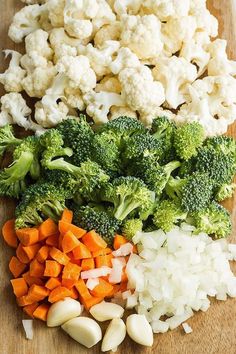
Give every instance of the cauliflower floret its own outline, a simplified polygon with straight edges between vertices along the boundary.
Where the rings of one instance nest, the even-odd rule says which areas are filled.
[[[181,104],[186,101],[183,94],[185,85],[194,81],[197,77],[197,71],[196,67],[185,59],[174,56],[167,58],[162,58],[158,61],[157,65],[153,70],[153,75],[155,79],[161,82],[165,89],[165,93],[166,101],[170,107],[175,109]]]
[[[115,0],[114,3],[114,9],[116,13],[120,16],[124,14],[135,15],[139,12],[141,6],[143,1],[141,0]]]
[[[137,118],[137,114],[134,110],[133,112],[129,107],[122,107],[112,106],[110,110],[109,119],[110,120],[116,119],[117,118],[123,116],[134,118]]]
[[[127,47],[137,55],[139,59],[147,59],[158,56],[161,52],[163,48],[163,44],[161,38],[161,23],[156,16],[152,15],[139,16],[135,16],[123,15],[121,18],[122,31],[121,36],[121,46]]]
[[[48,12],[48,16],[51,23],[53,27],[63,27],[64,25],[64,17],[63,10],[64,12],[65,2],[67,0],[47,0],[47,4],[46,2]]]
[[[168,110],[166,110],[160,107],[155,107],[153,110],[147,113],[142,113],[139,118],[142,123],[147,127],[151,127],[152,123],[154,119],[155,118],[159,116],[164,116],[170,119],[170,120],[174,120],[175,114]]]
[[[230,60],[228,59],[226,51],[227,44],[227,40],[217,39],[216,40],[210,43],[208,47],[208,52],[210,53],[211,57],[207,67],[209,76],[226,75],[230,74],[231,75],[236,75],[236,61]]]
[[[46,4],[41,6],[37,4],[23,7],[21,10],[14,15],[12,24],[10,25],[8,33],[9,37],[15,42],[18,43],[22,42],[23,38],[37,29],[41,28],[40,20],[47,10],[46,9]]]
[[[45,67],[45,69],[48,65],[48,62],[46,58],[40,55],[39,53],[33,51],[28,54],[23,55],[20,60],[21,65],[25,70],[26,68],[27,73],[31,73],[38,67]]]
[[[118,54],[116,58],[110,65],[111,72],[114,74],[119,74],[120,71],[126,68],[130,68],[132,67],[134,68],[139,66],[140,64],[140,62],[137,56],[128,48],[125,48],[123,47],[118,50]]]
[[[96,86],[95,91],[98,92],[104,91],[107,92],[112,92],[120,94],[121,92],[121,85],[117,77],[111,76],[105,76]]]
[[[121,31],[121,23],[118,21],[116,21],[110,24],[106,25],[105,25],[98,30],[94,38],[94,43],[96,47],[102,47],[107,40],[111,40],[118,41],[120,37]]]
[[[84,100],[87,106],[86,111],[89,116],[93,118],[94,122],[98,124],[106,123],[108,121],[108,117],[109,111],[112,106],[125,106],[125,103],[121,95],[111,92],[104,92],[102,91],[98,93],[94,91],[91,91],[84,95]]]
[[[4,85],[4,89],[8,92],[21,92],[23,89],[22,85],[22,81],[26,74],[26,71],[20,67],[20,60],[22,56],[21,54],[15,51],[11,50],[6,50],[4,51],[6,59],[10,54],[11,58],[8,68],[5,72],[0,74],[0,83]]]
[[[42,56],[49,60],[52,59],[53,51],[50,47],[48,42],[48,38],[49,36],[47,32],[42,30],[43,29],[39,29],[29,34],[25,39],[25,43],[26,53],[28,54],[31,52],[36,52]]]
[[[209,12],[206,7],[200,7],[196,8],[196,7],[190,11],[190,14],[196,19],[197,27],[197,31],[203,31],[212,37],[216,37],[218,34],[218,22],[216,18]]]
[[[84,102],[82,93],[80,89],[76,88],[66,87],[65,90],[65,101],[63,98],[63,102],[64,100],[66,104],[73,108],[75,108],[81,111],[85,110],[85,104]]]
[[[0,111],[0,127],[3,127],[8,124],[14,124],[13,119],[6,111]]]
[[[170,19],[172,17],[176,17],[176,18],[184,16],[187,16],[190,8],[190,0],[186,0],[182,1],[178,0],[144,0],[143,3],[143,7],[145,12],[155,14],[161,21],[165,21]]]
[[[98,4],[98,9],[96,15],[92,20],[93,28],[95,33],[103,26],[107,24],[111,24],[112,23],[116,20],[116,16],[113,12],[111,8],[106,0],[96,0],[97,6]],[[94,6],[94,2],[93,5],[91,6]]]
[[[96,77],[95,72],[91,69],[90,65],[89,60],[86,56],[81,55],[76,57],[70,56],[65,56],[59,60],[56,67],[59,73],[65,74],[69,79],[69,86],[73,88],[78,88],[84,93],[92,90],[96,85]]]
[[[143,114],[146,114],[153,111],[157,107],[158,107],[165,101],[164,88],[160,82],[154,82],[152,74],[150,69],[143,65],[141,65],[137,68],[127,68],[121,71],[119,75],[119,81],[121,82],[122,90],[122,95],[124,98],[127,106],[128,105],[132,111],[138,111]]]

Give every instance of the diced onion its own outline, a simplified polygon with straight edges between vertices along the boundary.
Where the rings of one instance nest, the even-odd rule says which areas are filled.
[[[123,244],[120,248],[115,251],[112,252],[113,256],[116,257],[126,256],[132,253],[133,249],[133,245],[130,243],[127,243]]]
[[[86,285],[89,290],[93,290],[99,283],[99,279],[97,278],[89,278],[86,283]]]
[[[25,332],[26,336],[27,339],[32,340],[33,338],[33,320],[27,319],[26,320],[22,320],[23,327]]]
[[[109,275],[111,273],[112,269],[113,268],[106,267],[102,267],[100,268],[92,269],[90,270],[81,272],[81,278],[84,279],[91,279],[100,277]]]
[[[182,325],[184,330],[186,334],[188,334],[192,333],[193,330],[192,329],[187,323],[183,323]]]

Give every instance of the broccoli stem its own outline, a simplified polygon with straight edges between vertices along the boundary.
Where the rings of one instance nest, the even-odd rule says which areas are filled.
[[[130,200],[128,203],[124,198],[119,205],[118,208],[115,209],[114,215],[116,219],[120,220],[124,220],[132,211],[140,206],[140,202],[135,203],[133,200]]]
[[[6,169],[8,174],[9,175],[11,180],[20,180],[24,178],[30,169],[31,166],[34,159],[34,155],[30,152],[28,151],[24,151],[26,152],[22,152],[19,158],[11,165]]]

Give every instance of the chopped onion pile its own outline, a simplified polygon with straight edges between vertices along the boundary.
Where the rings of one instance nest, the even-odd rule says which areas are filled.
[[[133,239],[134,243],[138,244],[139,255],[133,254],[131,255],[127,264],[126,271],[129,280],[128,288],[135,289],[134,293],[127,297],[127,308],[135,307],[139,314],[144,314],[151,324],[152,328],[155,333],[163,333],[178,326],[189,319],[193,315],[193,311],[206,311],[210,305],[210,301],[208,296],[215,297],[219,300],[226,300],[228,295],[232,297],[236,297],[236,278],[230,268],[229,260],[235,259],[236,253],[236,245],[228,245],[226,240],[223,239],[214,241],[206,234],[202,233],[197,236],[193,235],[194,227],[184,224],[180,227],[177,227],[167,234],[160,230],[148,233],[137,233]]]
[[[22,320],[23,327],[26,335],[26,339],[32,340],[33,338],[33,320],[27,319],[26,320]]]

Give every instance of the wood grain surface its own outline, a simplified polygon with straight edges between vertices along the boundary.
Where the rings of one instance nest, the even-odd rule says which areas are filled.
[[[198,313],[187,322],[193,329],[193,334],[185,335],[181,327],[166,334],[155,335],[155,343],[153,347],[147,349],[134,344],[127,337],[117,353],[127,354],[134,353],[181,354],[236,354],[236,299],[229,299],[225,302],[214,301],[207,313]],[[23,313],[17,306],[9,284],[10,274],[8,270],[8,262],[13,252],[0,240],[0,354],[73,354],[100,353],[100,344],[91,350],[85,349],[66,335],[59,328],[49,329],[39,321],[34,321],[34,339],[30,341],[26,340],[22,326]],[[228,52],[231,59],[236,59],[236,0],[208,0],[208,7],[218,19],[220,24],[220,36],[228,40]],[[7,36],[7,32],[12,16],[22,5],[19,0],[0,0],[0,39],[1,51],[6,48],[21,49],[19,45],[15,45]],[[14,211],[14,201],[7,199],[0,199],[0,227],[3,222],[12,216]],[[236,242],[236,225],[235,221],[236,211],[236,200],[233,198],[224,205],[232,212],[234,232],[229,241]],[[229,128],[229,134],[236,137],[236,124]],[[1,73],[6,65],[1,52],[0,63]],[[232,266],[236,273],[236,266]],[[0,94],[4,93],[1,88]]]

